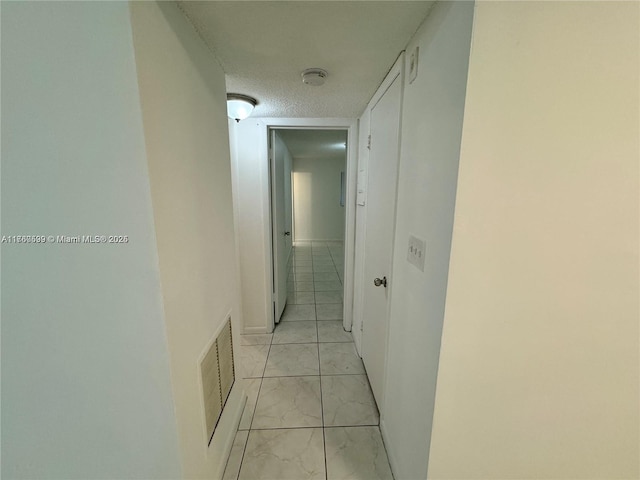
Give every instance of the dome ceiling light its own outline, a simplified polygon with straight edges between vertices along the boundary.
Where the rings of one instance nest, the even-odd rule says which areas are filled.
[[[311,68],[302,72],[302,81],[307,85],[315,86],[319,86],[324,85],[325,79],[328,75],[327,71],[319,68]]]
[[[250,116],[253,110],[257,104],[257,100],[249,96],[240,94],[230,93],[227,96],[227,107],[228,117],[238,122],[245,119]]]

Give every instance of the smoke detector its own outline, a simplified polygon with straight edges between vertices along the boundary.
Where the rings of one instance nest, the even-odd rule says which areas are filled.
[[[302,80],[304,84],[314,86],[319,86],[323,85],[328,74],[325,70],[317,68],[312,68],[306,70],[302,72]]]

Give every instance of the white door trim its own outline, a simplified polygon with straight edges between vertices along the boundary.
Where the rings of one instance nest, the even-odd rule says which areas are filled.
[[[362,317],[364,296],[363,289],[365,280],[364,257],[364,249],[366,237],[366,220],[368,205],[368,201],[361,210],[361,214],[364,220],[361,224],[361,228],[354,234],[358,236],[358,242],[361,247],[362,251],[358,252],[359,257],[354,269],[354,289],[355,293],[353,311],[354,313],[353,322],[355,329],[353,333],[355,346],[358,353],[362,358],[362,327],[364,319]],[[366,119],[366,131],[360,130],[359,144],[363,147],[361,160],[366,160],[366,171],[364,175],[368,175],[368,160],[369,150],[367,146],[370,130],[370,122],[371,110],[379,101],[394,81],[400,75],[401,87],[401,100],[404,96],[404,51],[402,51],[369,102],[360,119]],[[394,215],[394,231],[395,223],[397,211]],[[396,186],[396,206],[397,204],[397,184]],[[386,315],[390,315],[390,305]],[[401,101],[401,117],[402,119],[402,99]],[[398,150],[398,160],[400,157],[400,150]],[[356,176],[359,171],[356,165]],[[389,285],[390,293],[393,285]],[[399,149],[401,143],[401,139],[399,139]],[[399,130],[401,131],[401,119]],[[369,193],[365,191],[365,197]]]
[[[353,296],[355,240],[355,218],[357,163],[358,129],[357,119],[339,118],[261,118],[260,121],[262,130],[261,137],[264,142],[264,146],[261,150],[261,165],[269,166],[268,147],[268,133],[270,128],[284,129],[288,128],[295,129],[305,128],[312,129],[345,129],[348,133],[347,146],[347,182],[345,212],[345,257],[343,325],[346,331],[351,331],[353,316]],[[263,180],[263,192],[266,192],[266,199],[263,194],[263,211],[269,221],[265,223],[264,237],[268,239],[265,246],[265,258],[269,259],[267,271],[265,277],[270,292],[273,292],[273,260],[272,256],[271,219],[269,192],[269,179],[268,175]],[[273,331],[275,324],[271,296],[268,297],[269,311],[267,331]]]

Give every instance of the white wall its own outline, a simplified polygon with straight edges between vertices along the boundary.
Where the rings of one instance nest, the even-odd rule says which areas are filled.
[[[295,241],[325,240],[344,241],[345,231],[345,207],[340,205],[341,172],[346,172],[346,156],[335,158],[293,158],[293,193],[295,236]]]
[[[470,63],[453,241],[429,470],[430,478],[466,478],[607,479],[639,477],[639,391],[638,226],[639,130],[639,32],[640,5],[636,2],[478,2],[476,9],[472,57]]]
[[[269,176],[267,153],[266,128],[261,121],[249,118],[239,123],[229,122],[232,145],[232,166],[234,181],[234,205],[238,220],[238,245],[242,294],[243,333],[267,333],[271,328],[270,323],[273,316],[272,310],[271,249],[270,231]]]
[[[235,431],[234,419],[241,414],[241,387],[238,381],[225,408],[225,416],[218,426],[211,446],[207,448],[210,432],[206,432],[198,367],[201,355],[231,313],[236,336],[241,324],[237,280],[229,140],[226,111],[226,94],[224,74],[215,59],[174,3],[134,2],[131,6],[133,31],[157,238],[174,394],[184,474],[186,478],[220,478]]]
[[[473,12],[473,2],[444,2],[436,5],[407,48],[409,56],[417,44],[420,52],[418,77],[410,85],[408,71],[405,75],[396,221],[387,362],[387,377],[381,423],[396,479],[426,478],[429,446],[441,333],[444,311],[454,207]],[[425,268],[423,273],[406,260],[410,234],[426,240]]]
[[[2,4],[2,235],[129,235],[128,244],[88,244],[2,245],[2,478],[79,478],[181,478],[181,469],[162,307],[162,299],[129,13],[126,2],[14,2]]]

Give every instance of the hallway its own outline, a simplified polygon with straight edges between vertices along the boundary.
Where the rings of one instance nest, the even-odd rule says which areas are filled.
[[[240,362],[248,398],[223,479],[257,480],[262,479],[393,479],[378,426],[379,416],[362,363],[356,353],[351,334],[343,330],[342,311],[343,245],[336,242],[297,243],[289,263],[288,304],[281,320],[273,334],[241,336]]]

